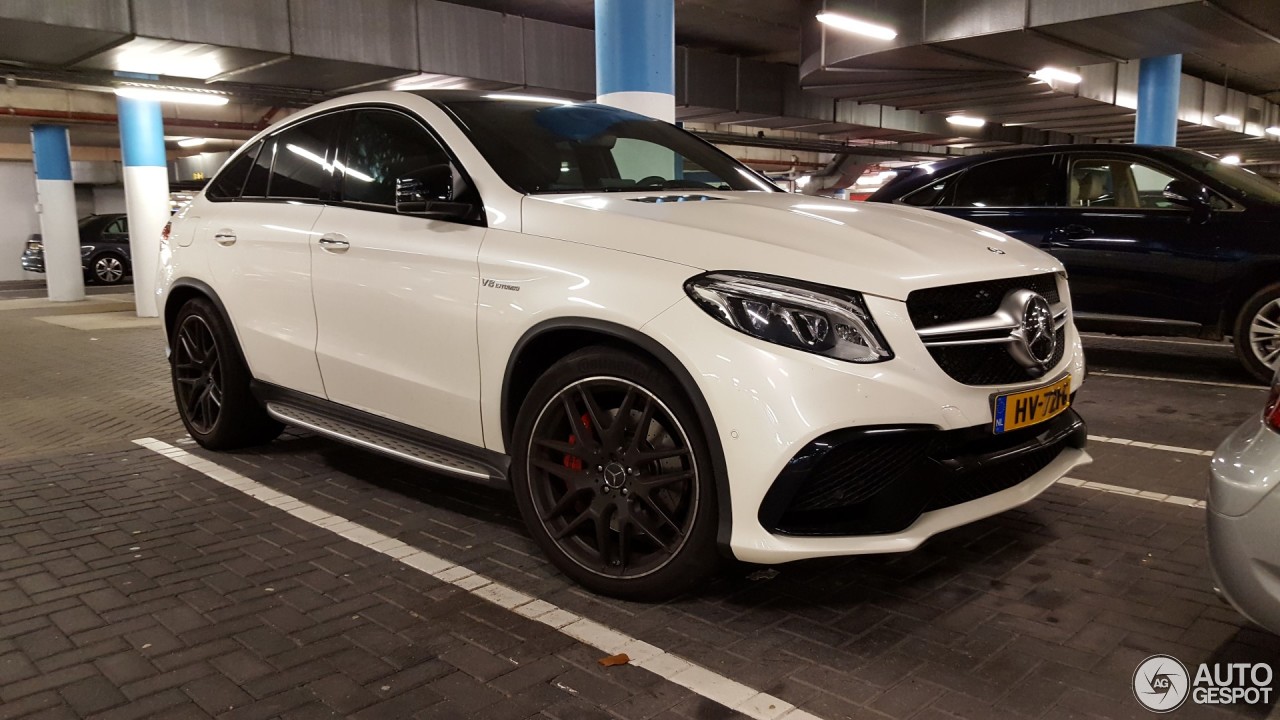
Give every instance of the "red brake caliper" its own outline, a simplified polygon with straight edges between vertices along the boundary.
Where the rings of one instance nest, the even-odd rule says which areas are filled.
[[[583,468],[583,460],[576,456],[566,453],[563,459],[563,463],[565,467],[575,471],[581,471]],[[590,420],[589,415],[585,414],[580,417],[584,428],[590,431]],[[577,436],[571,434],[567,442],[571,445],[577,444]]]

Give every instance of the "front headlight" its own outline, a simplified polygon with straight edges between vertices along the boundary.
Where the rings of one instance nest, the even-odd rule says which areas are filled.
[[[769,342],[851,362],[872,363],[892,359],[892,351],[880,335],[859,293],[790,279],[752,273],[715,272],[693,277],[685,283],[686,293],[709,314],[736,330]]]
[[[82,257],[86,257],[93,252],[95,246],[91,245],[81,245],[81,251]]]

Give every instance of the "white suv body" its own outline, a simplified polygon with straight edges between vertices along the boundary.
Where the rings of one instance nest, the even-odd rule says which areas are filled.
[[[911,550],[933,534],[1021,505],[1088,460],[1083,426],[1070,410],[1006,436],[992,432],[995,397],[1051,385],[1074,395],[1084,377],[1083,352],[1070,316],[1065,272],[1053,257],[985,228],[922,210],[783,194],[740,165],[732,182],[689,171],[597,189],[566,189],[553,178],[541,193],[518,189],[493,166],[500,149],[480,150],[477,112],[519,106],[585,158],[611,152],[620,165],[640,141],[614,137],[642,120],[603,108],[452,95],[383,92],[349,96],[298,113],[249,142],[202,194],[175,218],[162,249],[159,289],[184,421],[197,439],[215,449],[270,438],[279,429],[260,419],[222,418],[245,382],[272,417],[464,477],[511,479],[536,538],[561,568],[597,591],[634,596],[661,595],[688,585],[698,568],[651,558],[628,576],[626,553],[607,544],[651,542],[653,551],[676,557],[703,531],[737,559],[764,564],[824,556]],[[627,488],[603,459],[593,477],[602,499],[600,560],[614,570],[592,571],[589,538],[536,532],[542,512],[527,507],[538,434],[547,413],[527,411],[549,366],[586,347],[638,357],[675,383],[627,381],[655,400],[660,422],[638,418],[636,436],[691,449],[682,466],[704,489],[665,507],[684,509],[660,541],[647,523],[665,519],[660,509],[627,516],[611,504]],[[433,136],[449,153],[450,192],[398,208],[359,199],[388,179],[360,164],[367,116],[420,130],[424,147]],[[1028,348],[1032,297],[1050,296],[1056,351],[1035,363],[1016,364]],[[592,423],[588,411],[569,410],[567,444],[592,435],[604,445],[606,417],[640,415],[624,398]],[[722,297],[733,317],[807,325],[779,345],[712,315]],[[829,330],[828,343],[875,357],[836,357],[795,346]],[[984,314],[927,325],[917,315],[961,309],[962,300],[979,302]],[[436,199],[464,206],[461,185],[475,212],[428,216],[412,213]],[[960,285],[962,297],[934,297],[932,310],[908,307],[914,292]],[[299,158],[322,169],[327,186],[314,198],[292,187],[311,171]],[[780,307],[717,293],[734,283],[780,301]],[[201,297],[205,316],[186,334],[184,306]],[[304,146],[302,127],[324,126],[328,145]],[[816,466],[859,488],[819,488]],[[577,480],[556,466],[544,478],[563,490]],[[846,301],[870,321],[840,325],[841,309]],[[1007,475],[986,490],[958,486],[984,483],[992,466]],[[702,505],[714,509],[713,530],[695,528]],[[265,172],[280,193],[250,191]],[[945,371],[937,353],[968,352]],[[583,462],[566,448],[562,465],[576,473]],[[844,465],[821,466],[829,452],[845,452]],[[567,154],[560,173],[586,174]],[[880,519],[903,504],[913,507],[893,522]],[[530,412],[528,439],[520,436],[521,412]],[[221,352],[222,366],[199,367],[214,352]],[[1022,473],[1000,464],[1006,456],[1024,463]],[[399,200],[418,185],[397,186]]]

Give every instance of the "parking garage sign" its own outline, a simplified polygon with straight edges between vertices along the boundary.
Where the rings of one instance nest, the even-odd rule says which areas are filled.
[[[1135,670],[1132,681],[1134,696],[1142,706],[1155,713],[1167,713],[1176,710],[1189,700],[1194,704],[1205,705],[1254,704],[1268,705],[1271,701],[1273,671],[1267,663],[1201,663],[1193,676],[1184,664],[1170,655],[1154,655],[1144,660]]]

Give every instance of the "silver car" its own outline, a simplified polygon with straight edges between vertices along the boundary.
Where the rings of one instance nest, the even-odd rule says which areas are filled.
[[[1280,482],[1280,377],[1278,373],[1264,412],[1241,426],[1219,447],[1212,461],[1207,517],[1210,561],[1217,588],[1243,616],[1274,633],[1280,634],[1280,493],[1274,490]]]

